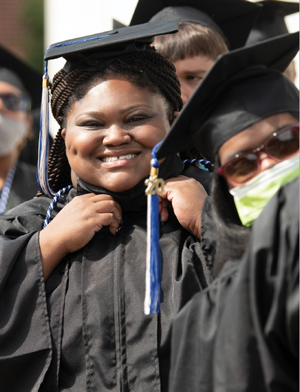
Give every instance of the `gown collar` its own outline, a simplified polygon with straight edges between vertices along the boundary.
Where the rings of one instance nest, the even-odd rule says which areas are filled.
[[[112,192],[104,188],[90,184],[81,179],[77,176],[77,196],[89,193],[102,194],[109,195],[121,205],[122,211],[126,211],[131,212],[136,211],[140,211],[145,209],[147,205],[147,198],[145,194],[145,186],[144,182],[146,178],[141,180],[138,184],[129,190],[122,192]],[[160,167],[159,173],[159,177],[165,180],[169,178],[176,177],[181,174],[184,168],[184,165],[180,158],[176,155],[174,155],[169,157],[164,160]]]

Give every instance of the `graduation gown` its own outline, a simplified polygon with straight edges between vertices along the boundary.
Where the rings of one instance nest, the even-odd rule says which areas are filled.
[[[15,173],[6,207],[6,211],[7,210],[11,209],[25,201],[29,200],[35,196],[38,190],[36,180],[36,167],[30,164],[23,162],[19,160],[17,164]],[[1,195],[1,189],[0,191],[0,197]]]
[[[182,309],[175,319],[172,330],[172,347],[170,385],[170,391],[232,392],[299,391],[299,210],[299,179],[282,188],[269,202],[253,226],[250,245],[240,262],[226,265],[221,274],[208,289],[195,295],[191,301]]]
[[[122,206],[123,225],[118,234],[112,235],[107,228],[102,228],[85,247],[63,259],[44,283],[38,238],[50,201],[48,197],[40,197],[21,205],[0,218],[0,378],[2,391],[103,391],[129,391],[144,392],[167,391],[170,361],[170,326],[172,320],[182,306],[198,291],[206,288],[211,279],[203,253],[201,242],[181,227],[173,213],[160,230],[160,241],[162,256],[162,301],[160,314],[145,316],[143,310],[145,287],[146,223],[146,204],[145,187],[143,181],[129,191],[117,195],[78,180],[77,190],[73,189],[65,196],[65,201],[57,204],[51,216],[52,220],[62,207],[78,195],[92,192],[111,194]],[[159,173],[165,178],[184,174],[182,161],[174,157]]]

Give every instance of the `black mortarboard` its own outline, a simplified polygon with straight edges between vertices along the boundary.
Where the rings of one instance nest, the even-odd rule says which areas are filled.
[[[236,134],[257,122],[267,117],[278,113],[299,111],[299,91],[282,73],[291,61],[298,51],[299,43],[299,33],[288,34],[236,50],[220,56],[197,88],[172,126],[170,131],[159,148],[157,154],[158,160],[173,153],[191,149],[195,147],[208,159],[213,159],[214,155],[222,144]]]
[[[35,70],[20,59],[7,50],[0,46],[0,80],[12,84],[25,94],[31,98],[32,108],[36,108],[40,105],[41,93],[41,86],[42,74]]]
[[[165,34],[173,33],[178,31],[178,21],[175,19],[166,20],[143,24],[135,26],[124,27],[106,32],[65,41],[53,45],[48,48],[44,57],[45,60],[54,59],[59,57],[63,57],[68,61],[64,69],[66,72],[70,72],[79,66],[83,69],[87,69],[96,65],[97,60],[101,58],[105,63],[105,59],[120,56],[131,53],[145,50],[147,46],[151,44],[154,40],[155,36]]]
[[[194,22],[208,27],[218,32],[223,38],[230,49],[235,49],[244,45],[251,29],[260,11],[261,6],[244,0],[151,0],[140,0],[138,3],[132,18],[130,25],[134,25],[146,22],[150,20],[162,20],[176,17],[181,22]]]
[[[247,41],[247,45],[258,42],[281,35],[288,33],[288,30],[284,18],[289,15],[294,13],[299,12],[299,3],[293,2],[269,0],[265,0],[257,3],[263,6],[260,14],[255,23],[253,28],[250,33]]]

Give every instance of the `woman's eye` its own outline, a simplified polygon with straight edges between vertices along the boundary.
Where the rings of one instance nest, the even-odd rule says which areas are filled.
[[[141,121],[146,119],[146,117],[144,116],[136,116],[130,119],[129,120],[128,122],[130,123],[130,122],[132,123]]]
[[[82,126],[86,128],[99,128],[103,125],[102,124],[96,121],[91,121],[84,123]]]

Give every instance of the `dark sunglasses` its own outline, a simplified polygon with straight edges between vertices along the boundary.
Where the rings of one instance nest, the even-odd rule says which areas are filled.
[[[238,154],[230,161],[218,169],[218,173],[227,179],[232,185],[237,186],[245,184],[261,172],[261,154],[265,153],[271,158],[279,162],[291,157],[299,152],[299,124],[295,125],[289,126],[277,131],[273,132],[264,144],[256,149]]]
[[[0,98],[2,101],[7,110],[9,110],[15,112],[22,111],[26,111],[30,110],[30,99],[25,95],[5,94],[0,94]]]

